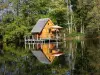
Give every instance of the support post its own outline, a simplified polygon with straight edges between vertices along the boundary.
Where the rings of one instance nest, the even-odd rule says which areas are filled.
[[[28,36],[28,40],[29,48],[30,50],[30,36]]]
[[[58,48],[58,40],[56,43],[56,48]]]
[[[50,33],[49,35],[49,50],[50,48]]]
[[[26,35],[24,38],[25,46],[25,50],[26,48]]]
[[[38,50],[38,43],[36,43],[37,47]]]
[[[34,50],[34,36],[32,36],[32,40],[33,48]]]
[[[56,29],[56,46],[58,49],[58,34]]]

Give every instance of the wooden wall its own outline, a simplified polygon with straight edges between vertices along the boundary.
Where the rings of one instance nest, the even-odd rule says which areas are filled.
[[[50,19],[46,24],[40,35],[40,38],[49,38],[50,36],[50,38],[54,36],[51,31],[50,28],[50,27],[54,25],[52,21]]]

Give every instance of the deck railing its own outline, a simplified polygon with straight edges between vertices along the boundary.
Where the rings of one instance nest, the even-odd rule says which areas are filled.
[[[50,44],[50,40],[55,40],[57,43],[60,38],[58,35],[53,37],[48,36],[47,38],[36,38],[32,35],[28,35],[30,36],[25,36],[25,40],[24,38],[25,44],[25,49],[28,44],[28,48],[31,49],[31,48],[34,49],[34,44],[42,43],[43,44],[44,44],[46,39],[47,40],[49,41],[48,44],[49,42]]]

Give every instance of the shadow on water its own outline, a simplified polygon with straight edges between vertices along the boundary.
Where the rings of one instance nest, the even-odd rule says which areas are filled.
[[[40,62],[47,64],[51,64],[54,60],[55,58],[63,54],[63,52],[61,52],[59,48],[55,46],[57,45],[54,43],[35,43],[37,44],[33,44],[35,45],[35,49],[30,50],[32,51],[32,52],[37,58]]]
[[[0,42],[0,49],[1,51],[2,49],[3,53],[0,51],[0,75],[100,75],[100,40],[98,39],[94,40],[90,40],[76,41],[67,41],[63,42],[56,44],[58,43],[52,43],[46,44],[48,43],[42,44],[34,44],[34,50],[33,47],[29,51],[28,47],[27,49],[25,49],[19,46],[17,47],[13,46],[15,45],[7,46],[5,44],[3,48],[3,43]],[[62,53],[61,55],[59,54]]]

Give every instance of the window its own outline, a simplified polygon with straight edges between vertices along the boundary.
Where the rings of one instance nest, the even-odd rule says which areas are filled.
[[[49,34],[51,31],[51,29],[49,29]]]

